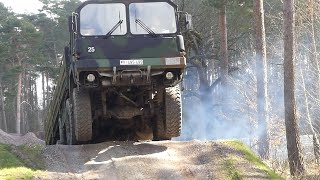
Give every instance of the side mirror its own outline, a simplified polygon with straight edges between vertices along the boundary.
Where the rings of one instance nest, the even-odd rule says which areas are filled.
[[[185,17],[185,24],[186,28],[185,26],[186,30],[190,30],[188,31],[193,30],[192,17],[192,15],[190,14],[186,14]]]
[[[184,52],[185,50],[184,39],[182,35],[177,35],[177,41],[178,49],[180,52]]]

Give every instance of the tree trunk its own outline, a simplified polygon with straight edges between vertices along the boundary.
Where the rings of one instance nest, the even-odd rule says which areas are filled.
[[[227,86],[228,66],[228,56],[227,37],[227,29],[226,10],[226,6],[227,0],[223,0],[222,6],[220,7],[219,20],[220,38],[220,48],[221,66],[221,76],[222,84],[223,88],[226,88]],[[223,91],[226,93],[226,92],[224,89]]]
[[[8,132],[6,119],[5,106],[4,102],[3,89],[1,79],[0,81],[0,97],[1,105],[0,103],[1,107],[2,123],[3,126],[2,129],[3,130],[6,132]]]
[[[197,66],[197,70],[199,77],[199,83],[200,99],[203,106],[204,107],[208,106],[208,102],[209,104],[211,98],[208,97],[212,94],[209,93],[209,82],[207,78],[207,75],[203,67],[201,66]]]
[[[20,111],[22,116],[21,117],[21,123],[20,132],[21,134],[25,134],[26,132],[26,119],[28,112],[28,108],[26,103],[27,101],[27,93],[28,89],[27,88],[27,84],[26,84],[28,80],[27,79],[25,71],[24,70],[22,74],[21,87],[21,107]]]
[[[256,39],[255,37],[256,43],[256,67],[257,89],[257,106],[258,120],[259,142],[258,151],[260,156],[264,159],[269,159],[270,155],[269,133],[268,122],[267,89],[267,74],[266,53],[265,28],[264,19],[264,15],[263,0],[254,0],[254,24]]]
[[[35,79],[34,86],[34,91],[33,91],[35,98],[34,96],[35,102],[35,108],[37,121],[37,125],[36,132],[39,131],[41,131],[42,127],[42,124],[40,116],[39,107],[38,97],[37,84]]]
[[[42,80],[42,108],[44,112],[44,110],[46,105],[45,100],[45,96],[46,98],[45,93],[46,93],[45,90],[45,72],[43,71],[41,76]]]
[[[309,38],[310,42],[310,50],[309,61],[316,71],[314,72],[316,82],[314,85],[314,90],[316,99],[320,99],[320,77],[319,72],[320,74],[320,69],[318,60],[317,55],[317,49],[314,24],[314,0],[308,0],[309,10],[308,23],[309,29],[311,33],[309,34],[310,36]],[[316,162],[320,163],[320,148],[318,135],[315,132],[313,120],[309,116],[308,121],[309,124],[312,129],[313,138],[314,152]],[[315,105],[318,102],[314,102]]]
[[[313,125],[312,120],[310,113],[311,105],[309,102],[305,81],[305,80],[302,69],[301,67],[300,69],[302,81],[302,84],[304,96],[306,109],[307,121],[308,124],[312,134],[313,138],[314,151],[316,162],[320,163],[319,162],[319,148],[319,140],[316,133]]]
[[[17,93],[17,101],[16,108],[17,106],[16,113],[16,133],[19,134],[20,134],[21,116],[21,98],[22,86],[21,88],[22,84],[22,72],[20,72],[18,76],[18,80]],[[19,66],[21,66],[21,59],[18,59],[19,63],[18,61]]]
[[[27,128],[28,132],[35,132],[36,124],[36,119],[34,115],[35,106],[34,103],[35,103],[33,91],[33,79],[31,74],[29,74],[27,79],[28,83],[28,90],[27,103],[28,101],[30,105],[29,108],[28,114]]]
[[[288,157],[291,175],[296,176],[303,174],[305,171],[300,140],[296,111],[296,105],[294,75],[295,46],[295,23],[294,0],[285,0],[284,3],[284,94],[285,116],[286,135],[287,143]]]
[[[50,93],[49,78],[49,71],[47,71],[46,76],[46,105],[48,106],[50,102]]]

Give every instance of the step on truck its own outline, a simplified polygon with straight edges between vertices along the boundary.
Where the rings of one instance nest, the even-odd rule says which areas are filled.
[[[181,134],[182,114],[181,91],[180,84],[186,64],[184,41],[181,31],[192,30],[191,14],[177,11],[177,6],[170,0],[91,0],[81,4],[69,18],[70,41],[66,47],[61,64],[59,76],[45,122],[45,138],[46,144],[80,144],[94,142],[103,135],[117,137],[116,140],[142,140],[146,139],[157,140],[168,140]]]

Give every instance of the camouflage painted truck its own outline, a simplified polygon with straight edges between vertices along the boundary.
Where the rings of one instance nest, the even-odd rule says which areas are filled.
[[[177,6],[170,0],[91,0],[81,4],[69,18],[70,41],[68,46],[66,46],[60,70],[59,77],[45,123],[45,139],[47,144],[79,144],[93,142],[103,135],[111,135],[120,136],[124,133],[133,132],[137,134],[149,134],[152,140],[164,140],[179,136],[181,131],[182,111],[180,83],[186,66],[184,40],[181,32],[192,28],[191,18],[189,14],[177,11]]]

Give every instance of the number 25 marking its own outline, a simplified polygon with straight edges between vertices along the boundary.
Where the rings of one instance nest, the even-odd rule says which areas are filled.
[[[88,53],[94,53],[95,51],[95,47],[88,47]]]

